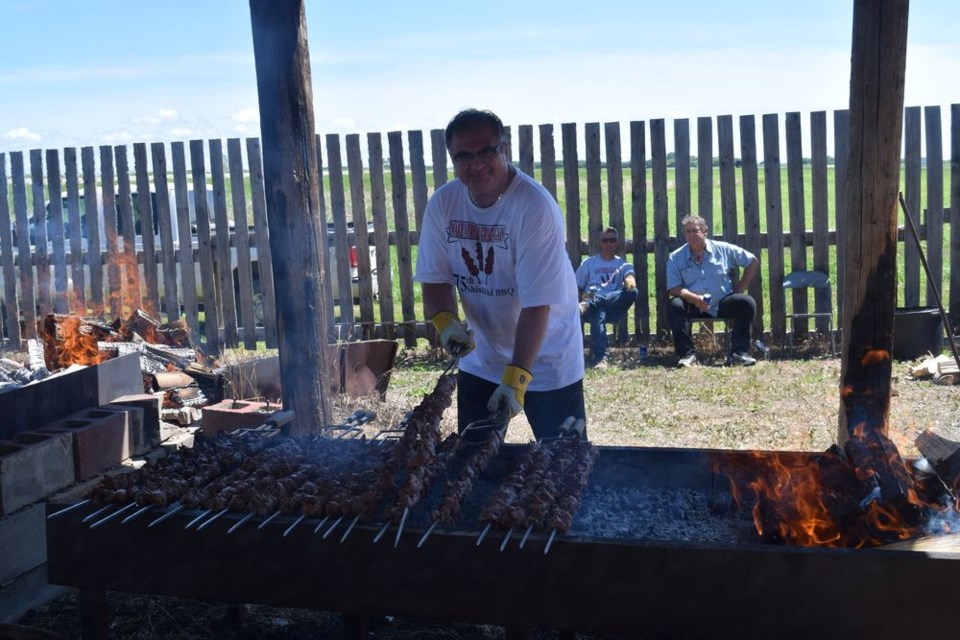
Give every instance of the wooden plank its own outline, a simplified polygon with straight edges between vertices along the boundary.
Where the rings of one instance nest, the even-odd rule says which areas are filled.
[[[334,254],[337,258],[336,263],[330,266],[336,270],[338,290],[333,293],[339,302],[340,324],[352,327],[355,322],[350,270],[348,230],[346,209],[345,192],[339,134],[327,134],[326,139],[327,162],[330,184],[330,211],[334,232]]]
[[[180,318],[180,306],[177,283],[177,266],[173,240],[173,225],[171,221],[170,200],[170,191],[167,185],[167,156],[162,142],[155,142],[150,144],[150,152],[153,157],[153,181],[156,204],[155,214],[160,232],[160,257],[162,266],[163,308],[167,315],[167,320],[171,322]]]
[[[939,106],[929,106],[924,108],[926,143],[926,203],[924,219],[927,236],[926,248],[927,254],[927,261],[931,276],[927,283],[925,305],[936,307],[939,296],[939,292],[943,290],[943,201],[943,158],[941,116]]]
[[[187,174],[184,142],[172,142],[171,153],[176,212],[167,212],[167,220],[175,213],[177,219],[179,251],[174,255],[172,235],[169,231],[170,224],[164,220],[162,213],[163,202],[169,203],[167,177],[165,149],[163,143],[152,143],[151,152],[153,160],[155,188],[157,195],[163,265],[164,283],[171,281],[177,285],[177,267],[181,276],[179,281],[185,320],[193,335],[199,342],[200,334],[198,307],[197,266],[194,260],[194,221],[190,216]],[[171,288],[164,286],[164,302],[169,320],[179,317],[177,287]]]
[[[598,240],[604,227],[602,205],[603,200],[600,147],[600,130],[599,123],[585,123],[585,146],[587,190],[588,246],[591,253],[598,251]]]
[[[394,225],[397,241],[397,259],[400,282],[401,306],[403,322],[403,334],[405,345],[412,348],[416,346],[416,335],[412,327],[416,320],[414,302],[411,245],[407,207],[406,176],[401,131],[388,132],[392,198],[394,213]]]
[[[826,111],[818,111],[810,114],[811,137],[811,168],[813,232],[813,269],[830,275],[829,256],[829,215],[827,181],[827,146]],[[832,308],[828,289],[819,288],[814,290],[814,308],[817,313],[827,313]],[[825,335],[828,330],[829,323],[823,318],[817,318],[816,323],[816,330]]]
[[[228,164],[231,186],[237,261],[237,269],[235,286],[238,294],[237,298],[240,309],[240,319],[243,332],[243,342],[246,349],[253,350],[257,349],[255,305],[254,297],[257,293],[251,261],[250,234],[246,203],[246,194],[241,142],[240,138],[228,138],[227,143]]]
[[[386,201],[383,170],[383,157],[381,133],[368,133],[367,140],[370,171],[371,201],[371,210],[374,227],[374,242],[376,247],[380,318],[384,326],[384,337],[393,340],[396,336],[395,327],[396,321],[394,309],[390,259],[391,253],[386,207]],[[445,156],[442,164],[446,166]],[[439,161],[435,155],[435,164]]]
[[[371,339],[373,335],[374,314],[372,277],[376,275],[372,270],[369,248],[371,244],[368,235],[364,185],[364,169],[362,161],[359,134],[348,134],[346,138],[348,172],[350,183],[352,217],[354,224],[355,244],[358,264],[360,321],[363,339]],[[426,184],[424,179],[424,198],[426,191]]]
[[[121,227],[121,241],[122,255],[120,264],[121,270],[121,309],[127,317],[142,306],[139,266],[136,250],[136,229],[133,215],[129,174],[130,174],[126,146],[118,145],[114,147],[118,198],[117,203],[119,214],[118,223]]]
[[[960,104],[951,104],[951,135],[950,202],[951,206],[950,229],[950,254],[949,301],[948,305],[951,318],[960,318]]]
[[[155,221],[157,213],[153,211],[153,198],[149,197],[151,192],[149,169],[147,158],[147,148],[145,143],[135,143],[133,146],[135,173],[138,197],[137,202],[137,211],[141,231],[143,255],[144,291],[142,298],[143,307],[147,314],[158,319],[161,311],[159,288],[158,263],[155,229],[159,229],[159,219]],[[155,190],[156,198],[166,197],[159,190]],[[179,317],[178,309],[174,309],[173,318]],[[169,321],[171,310],[168,306],[167,315]]]
[[[119,243],[121,239],[118,234],[118,222],[116,198],[114,165],[112,147],[103,144],[100,148],[100,170],[102,195],[104,232],[106,241],[107,289],[108,296],[107,307],[111,319],[118,317],[120,313],[120,301],[117,294],[121,287],[121,276],[119,260]]]
[[[738,231],[738,211],[736,193],[737,189],[736,182],[732,116],[728,115],[717,116],[717,128],[721,194],[720,195],[721,203],[722,239],[730,243],[739,244]]]
[[[190,140],[189,146],[198,242],[199,262],[204,305],[204,334],[207,351],[211,353],[219,352],[221,345],[219,328],[221,311],[217,303],[217,281],[214,274],[214,255],[212,243],[210,219],[211,212],[208,210],[206,168],[203,140]]]
[[[20,316],[20,307],[16,284],[17,277],[15,268],[13,251],[14,247],[12,231],[13,225],[10,208],[10,195],[8,191],[7,167],[6,154],[0,152],[0,269],[2,269],[4,285],[4,298],[1,336],[5,335],[11,345],[19,350],[21,343]]]
[[[213,195],[215,233],[213,239],[214,268],[218,285],[218,295],[222,312],[220,319],[223,325],[225,347],[236,347],[239,343],[231,254],[231,233],[227,210],[225,176],[222,143],[220,139],[212,139],[208,141],[210,156],[210,171]]]
[[[670,244],[671,238],[669,223],[667,180],[667,166],[664,119],[655,119],[650,121],[651,154],[653,197],[653,245],[655,272],[654,276],[657,313],[657,328],[668,328],[665,308],[667,300],[666,287],[666,265],[671,248]]]
[[[57,149],[48,149],[45,154],[48,179],[48,197],[49,201],[47,213],[50,221],[49,230],[52,247],[52,259],[54,272],[53,309],[56,313],[66,313],[70,312],[68,298],[68,284],[66,256],[63,202],[59,155]]]
[[[427,202],[427,190],[423,138],[422,131],[416,130],[407,131],[409,154],[409,162],[411,173],[411,187],[413,194],[415,225],[418,232],[421,228],[423,215]],[[354,218],[355,226],[357,220]]]
[[[678,235],[682,229],[681,219],[692,213],[691,205],[690,126],[689,118],[679,118],[674,120],[674,162],[675,196],[676,202],[675,211],[676,227]]]
[[[553,196],[557,201],[557,180],[555,147],[553,125],[551,124],[540,124],[539,129],[540,155],[540,180],[543,185]]]
[[[52,311],[50,264],[50,259],[48,247],[48,218],[45,206],[43,156],[41,149],[30,150],[32,205],[32,260],[36,270],[37,296],[38,313],[41,318]]]
[[[36,294],[29,226],[30,226],[26,192],[24,157],[22,152],[12,152],[10,156],[11,162],[11,181],[13,192],[16,243],[18,251],[17,263],[19,268],[20,297],[24,326],[23,338],[37,338]]]
[[[638,298],[635,304],[635,326],[638,339],[649,340],[650,334],[650,294],[648,280],[647,221],[648,217],[647,205],[645,123],[641,121],[630,121],[630,141],[631,193],[632,199],[631,208],[632,248],[633,262],[637,276]]]
[[[790,238],[790,271],[807,270],[805,235],[805,208],[801,121],[799,112],[786,113],[785,127],[786,131],[787,157],[788,203]],[[806,291],[794,289],[791,296],[793,313],[806,313],[808,308]],[[799,320],[787,329],[799,337],[806,334],[808,324],[806,320]]]
[[[90,214],[98,211],[97,184],[97,176],[95,164],[95,152],[92,146],[81,148],[81,159],[84,189],[84,208],[87,213],[85,223],[87,234],[87,244],[86,261],[89,272],[91,295],[89,301],[93,308],[93,313],[99,316],[103,314],[104,308],[103,285],[103,268],[104,260],[102,239],[104,235],[100,225],[100,216]]]
[[[698,147],[698,215],[704,218],[712,234],[713,231],[713,193],[714,189],[713,166],[713,146],[712,119],[708,117],[699,117],[697,121],[698,131],[697,135]]]
[[[765,114],[762,119],[764,154],[763,163],[765,199],[768,240],[767,245],[768,267],[768,289],[770,296],[769,310],[771,321],[771,332],[774,340],[783,343],[785,338],[785,297],[783,289],[784,265],[783,224],[779,130],[778,118],[776,114]]]
[[[904,196],[907,207],[920,231],[922,226],[921,189],[922,164],[921,153],[922,136],[921,129],[921,107],[907,107],[904,113]],[[920,249],[911,237],[905,238],[903,253],[904,271],[903,302],[904,306],[920,306]],[[906,220],[900,220],[897,225],[906,225]]]
[[[327,343],[335,343],[338,339],[338,333],[336,329],[334,297],[332,278],[333,268],[331,261],[331,251],[333,240],[330,230],[330,221],[327,211],[323,177],[324,173],[323,142],[320,134],[316,134],[315,141],[318,176],[320,176],[320,184],[318,189],[319,217],[318,223],[321,231],[318,238],[319,248],[319,254],[318,258],[322,266],[321,281],[320,280],[321,294],[326,312],[325,319],[328,328]],[[278,292],[278,302],[281,297],[278,287],[283,286],[282,282],[276,281],[275,286]]]
[[[627,237],[624,225],[623,178],[619,122],[609,122],[604,124],[608,194],[608,217],[609,225],[617,229],[620,237],[619,249],[630,263],[631,259],[627,254],[626,241]],[[628,319],[630,314],[628,310],[616,328],[616,344],[623,344],[628,336]]]
[[[445,131],[441,129],[433,129],[431,132],[431,141],[433,176],[434,189],[437,189],[448,181],[447,151],[445,141]]]
[[[837,321],[835,327],[842,327],[843,317],[843,309],[840,303],[843,298],[844,268],[846,260],[844,249],[846,229],[846,202],[847,192],[846,185],[850,135],[848,110],[839,110],[834,112],[835,162],[835,213],[837,260],[837,285],[835,289],[837,302],[836,309]]]
[[[764,333],[764,319],[763,272],[768,266],[762,258],[757,148],[755,120],[754,116],[741,116],[739,120],[742,172],[744,223],[744,247],[759,258],[760,268],[748,291],[756,302],[759,313],[755,314],[751,335],[761,339]]]
[[[77,156],[77,148],[69,147],[64,149],[64,175],[66,186],[67,217],[68,221],[70,254],[69,259],[72,284],[71,294],[73,298],[73,310],[86,316],[86,294],[85,289],[86,279],[83,262],[83,240],[82,221],[83,217],[80,210],[80,195]]]
[[[564,178],[564,192],[566,224],[566,250],[572,265],[575,269],[581,263],[581,230],[580,226],[581,214],[579,164],[577,146],[577,132],[575,123],[562,123],[561,127],[562,145],[562,162]]]
[[[249,137],[246,142],[251,192],[251,205],[253,213],[253,222],[258,256],[257,263],[257,280],[260,286],[261,304],[266,346],[270,348],[276,348],[278,344],[276,308],[272,259],[272,250],[270,243],[265,198],[263,168],[259,138]],[[325,244],[321,242],[321,247]]]
[[[532,125],[520,125],[518,128],[518,141],[519,147],[518,152],[519,162],[518,166],[519,170],[530,176],[535,178],[533,150],[534,146]]]

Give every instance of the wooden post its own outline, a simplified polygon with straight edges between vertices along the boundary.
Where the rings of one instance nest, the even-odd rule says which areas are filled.
[[[265,193],[278,318],[279,348],[283,408],[295,411],[294,433],[304,433],[329,422],[329,411],[325,401],[326,382],[330,375],[325,362],[326,314],[320,285],[325,276],[320,258],[320,242],[324,241],[319,204],[319,181],[308,43],[303,0],[250,0],[250,4],[261,123]]]
[[[840,390],[842,405],[839,417],[839,443],[845,443],[849,437],[876,436],[885,439],[890,402],[894,313],[896,302],[897,209],[909,0],[856,0],[854,6],[850,93],[850,140],[845,228],[843,306],[843,352]]]

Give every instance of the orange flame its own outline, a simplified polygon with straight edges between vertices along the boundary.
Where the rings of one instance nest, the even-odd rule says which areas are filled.
[[[64,319],[60,325],[61,340],[57,350],[57,360],[61,366],[68,366],[72,364],[96,365],[108,358],[101,353],[98,347],[96,336],[90,332],[82,330],[81,319],[75,316],[71,316]]]

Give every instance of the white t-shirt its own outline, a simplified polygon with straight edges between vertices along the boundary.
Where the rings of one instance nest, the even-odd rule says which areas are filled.
[[[468,326],[473,330],[476,349],[460,361],[459,369],[492,382],[499,382],[505,366],[511,362],[517,322],[522,308],[549,305],[550,309],[545,337],[533,367],[530,391],[558,390],[583,378],[583,347],[578,304],[578,294],[572,266],[566,254],[562,214],[556,202],[547,190],[527,175],[518,171],[499,201],[483,210],[470,201],[467,187],[458,179],[443,185],[432,196],[426,207],[419,242],[415,280],[422,283],[444,283],[453,285],[458,292]]]
[[[621,256],[615,256],[609,260],[604,259],[602,255],[598,254],[587,258],[576,270],[575,275],[578,288],[590,292],[599,294],[619,292],[623,287],[624,279],[629,275],[634,275],[634,269],[632,264],[628,263]]]

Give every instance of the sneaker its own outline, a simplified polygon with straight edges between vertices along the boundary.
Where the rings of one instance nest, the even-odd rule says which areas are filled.
[[[756,360],[750,356],[742,353],[733,352],[728,357],[727,364],[731,366],[751,366],[756,364]]]
[[[606,358],[602,358],[594,364],[593,368],[599,370],[608,370],[608,362]]]
[[[689,354],[679,359],[678,363],[678,367],[686,368],[691,367],[697,364],[697,358],[695,354]]]

